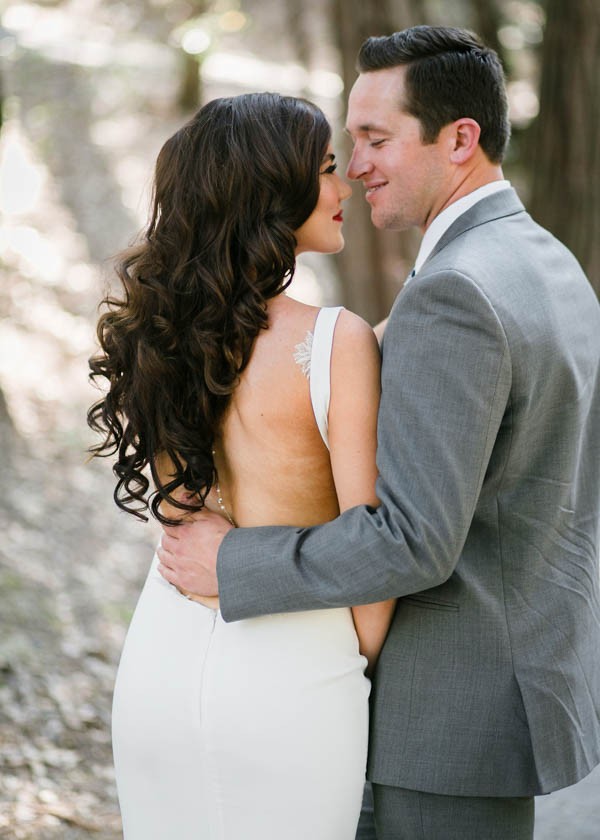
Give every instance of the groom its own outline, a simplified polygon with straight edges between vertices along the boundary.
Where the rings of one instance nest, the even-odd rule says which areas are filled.
[[[354,507],[333,522],[311,529],[277,527],[229,530],[228,523],[208,513],[163,535],[162,575],[184,589],[211,596],[219,591],[225,621],[270,613],[366,603],[400,597],[374,680],[369,766],[379,840],[524,840],[533,834],[533,796],[575,783],[600,762],[600,610],[598,561],[600,505],[600,306],[576,260],[557,240],[534,223],[501,173],[501,164],[509,134],[504,76],[496,55],[469,32],[422,26],[367,41],[359,52],[359,76],[350,94],[347,128],[355,144],[347,175],[364,183],[374,225],[394,231],[418,225],[425,232],[414,274],[393,305],[383,341],[382,396],[378,428],[379,508]]]

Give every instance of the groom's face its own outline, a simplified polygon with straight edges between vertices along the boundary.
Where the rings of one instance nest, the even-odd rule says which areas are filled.
[[[355,145],[347,171],[348,178],[362,181],[366,189],[366,199],[370,205],[372,223],[379,228],[400,230],[415,226],[425,228],[437,214],[445,198],[445,190],[449,181],[448,142],[443,129],[435,143],[423,144],[419,119],[403,111],[405,75],[404,66],[364,73],[359,76],[350,93],[346,128]]]

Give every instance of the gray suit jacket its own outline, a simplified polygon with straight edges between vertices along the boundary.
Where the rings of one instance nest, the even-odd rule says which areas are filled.
[[[380,509],[354,508],[329,524],[311,529],[278,528],[240,529],[230,533],[221,548],[218,565],[222,613],[227,621],[267,613],[356,604],[400,596],[393,623],[380,658],[374,682],[369,776],[374,782],[446,794],[480,796],[524,796],[550,791],[576,782],[600,761],[600,646],[599,551],[600,497],[600,306],[573,255],[527,215],[513,190],[485,197],[452,224],[415,279],[400,294],[391,312],[384,340],[378,455]]]

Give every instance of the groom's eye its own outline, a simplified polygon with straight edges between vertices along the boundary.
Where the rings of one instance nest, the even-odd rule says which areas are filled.
[[[374,140],[370,141],[371,148],[372,147],[376,147],[381,145],[384,141],[384,139],[377,139],[379,140]]]

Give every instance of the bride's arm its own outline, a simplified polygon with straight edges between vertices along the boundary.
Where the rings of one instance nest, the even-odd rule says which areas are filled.
[[[376,477],[377,416],[380,394],[380,355],[376,338],[371,328],[355,314],[344,311],[339,316],[333,348],[331,370],[331,396],[329,414],[329,440],[333,475],[341,512],[357,505],[365,504],[376,507],[379,503],[375,490]],[[369,659],[369,671],[373,668],[390,625],[395,604],[394,599],[353,608],[353,616],[362,653]]]

